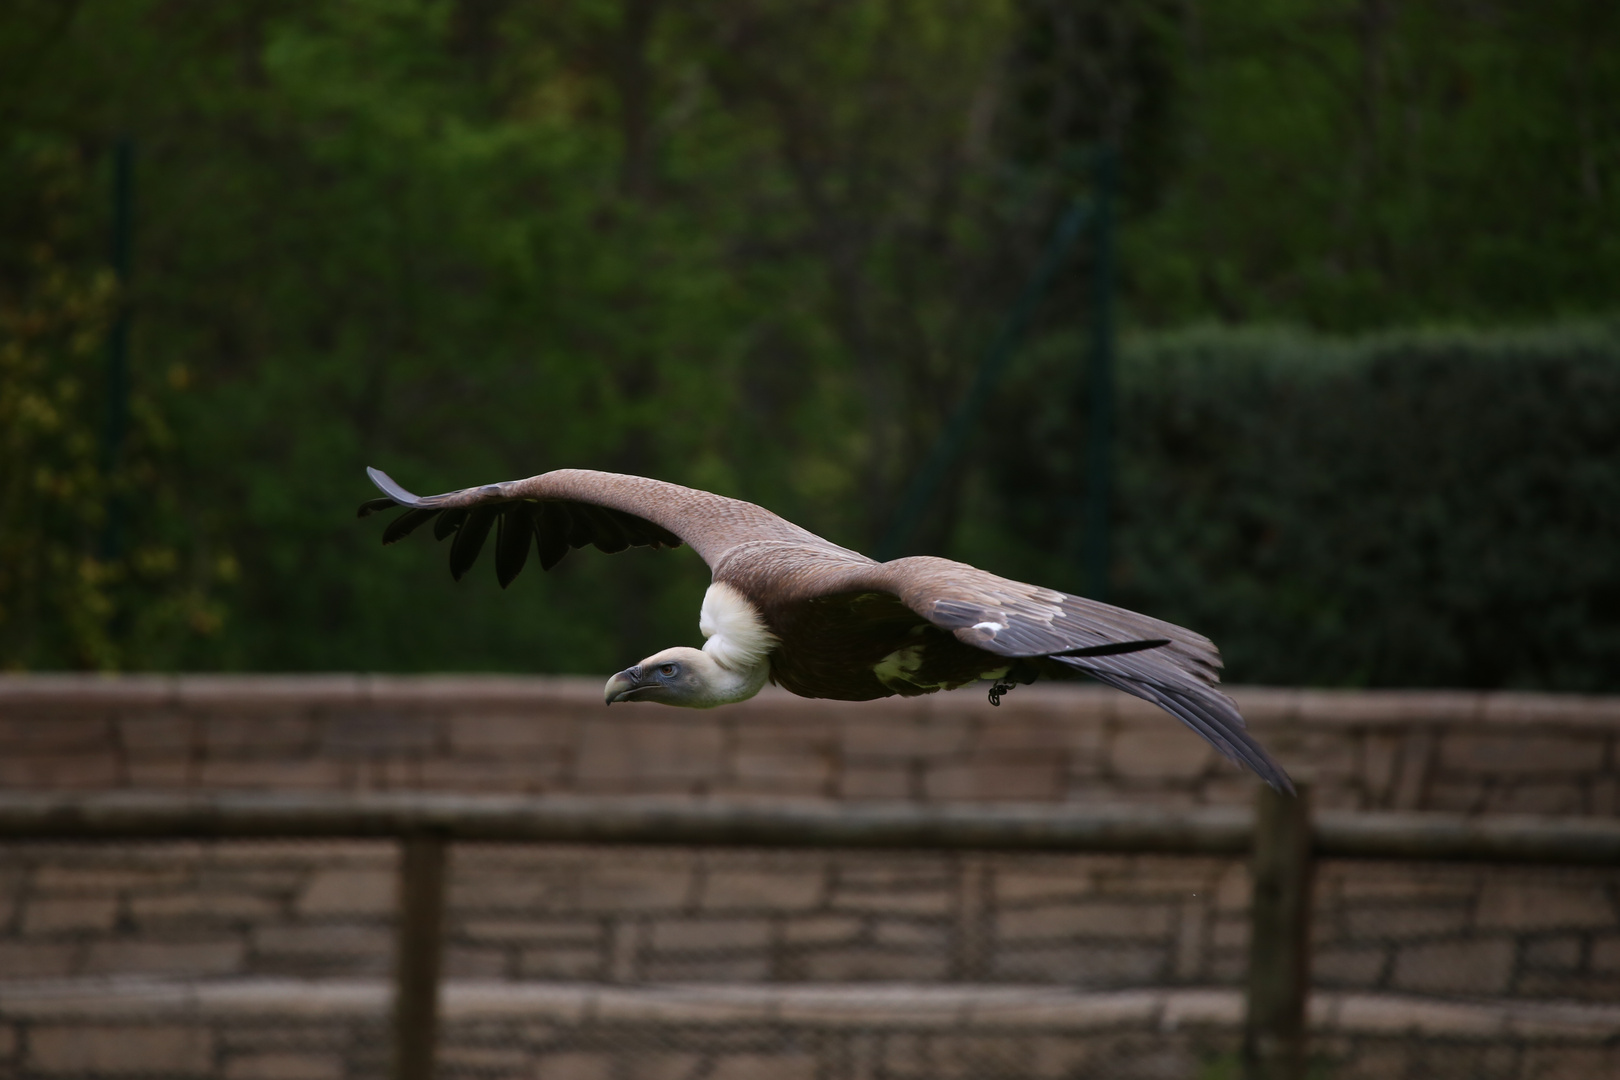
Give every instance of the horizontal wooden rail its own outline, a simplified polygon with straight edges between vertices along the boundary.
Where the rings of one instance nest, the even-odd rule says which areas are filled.
[[[465,796],[424,793],[217,793],[108,792],[85,795],[0,792],[0,839],[404,838],[429,833],[447,840],[606,844],[1099,852],[1243,856],[1251,852],[1255,813],[1247,808],[1160,809],[1134,806],[916,806],[908,804],[772,805],[619,798]],[[1317,858],[1347,858],[1620,865],[1620,821],[1519,816],[1468,817],[1446,813],[1327,812],[1313,814],[1311,851]]]

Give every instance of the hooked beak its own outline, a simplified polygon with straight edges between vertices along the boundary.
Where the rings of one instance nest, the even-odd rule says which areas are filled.
[[[632,667],[616,674],[610,678],[606,684],[604,693],[605,703],[609,705],[617,701],[626,700],[629,695],[642,687],[639,681],[640,671],[639,667]]]

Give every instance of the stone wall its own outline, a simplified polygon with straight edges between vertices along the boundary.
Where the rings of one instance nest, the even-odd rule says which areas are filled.
[[[1237,985],[1245,969],[1249,928],[1247,868],[1241,860],[1142,856],[1060,856],[598,848],[466,844],[453,847],[446,969],[451,978],[584,981],[623,985],[675,982],[770,983],[936,982],[1104,987]],[[397,852],[385,843],[224,842],[0,846],[0,970],[8,978],[134,977],[381,977],[391,966]],[[1620,871],[1329,862],[1320,866],[1316,892],[1314,968],[1319,987],[1471,997],[1620,1001]]]
[[[1253,781],[1159,709],[1102,687],[1019,687],[995,710],[978,690],[857,704],[811,701],[770,690],[750,702],[713,711],[603,705],[595,679],[314,677],[0,677],[0,789],[403,789],[484,792],[689,795],[699,797],[831,800],[1149,802],[1162,805],[1249,803]],[[1293,774],[1315,780],[1318,806],[1613,816],[1620,812],[1620,699],[1504,693],[1301,691],[1237,687],[1233,692],[1254,730]]]
[[[877,1078],[1223,1075],[1240,1021],[1250,890],[1243,860],[1158,857],[643,849],[464,844],[452,849],[446,1075],[618,1078],[647,1076]],[[594,680],[285,678],[0,678],[0,789],[401,790],[656,795],[755,800],[1249,803],[1255,784],[1164,714],[1101,688],[1019,687],[995,710],[976,692],[848,706],[772,695],[715,712],[602,706]],[[246,842],[0,845],[0,1077],[55,1078],[141,1072],[267,1080],[340,1080],[381,1075],[398,853],[389,843]],[[1318,1046],[1348,1076],[1448,1075],[1535,1080],[1613,1068],[1620,1025],[1620,871],[1325,862],[1317,875],[1314,951]],[[1515,695],[1239,691],[1234,692],[1259,735],[1325,806],[1616,815],[1620,701]]]
[[[1243,1004],[1240,991],[1169,989],[1104,994],[1052,989],[947,987],[607,987],[469,982],[452,983],[446,994],[438,1076],[574,1080],[1165,1080],[1236,1077]],[[13,990],[0,983],[0,1073],[22,1080],[120,1076],[222,1077],[226,1080],[360,1080],[387,1075],[386,987],[382,982],[263,980],[224,984],[122,984]],[[1620,1007],[1514,1003],[1436,1003],[1425,999],[1325,993],[1312,1000],[1312,1076],[1348,1080],[1589,1080],[1620,1075]]]

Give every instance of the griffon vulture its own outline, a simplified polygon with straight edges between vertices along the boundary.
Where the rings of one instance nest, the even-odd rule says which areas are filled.
[[[493,527],[496,533],[496,572],[503,588],[519,573],[536,545],[542,568],[551,569],[570,549],[592,544],[609,554],[635,545],[693,548],[713,572],[700,614],[703,648],[677,647],[658,652],[614,675],[605,687],[606,702],[649,701],[685,707],[711,707],[749,699],[769,680],[800,696],[851,701],[917,695],[993,679],[991,699],[1037,677],[1092,678],[1163,707],[1234,761],[1247,766],[1276,789],[1292,791],[1288,777],[1248,732],[1233,701],[1217,689],[1219,654],[1209,640],[1186,629],[1113,606],[1008,579],[941,557],[911,557],[880,563],[823,539],[753,504],[643,477],[569,469],[427,497],[412,495],[379,470],[366,470],[385,497],[361,505],[360,516],[397,506],[407,508],[384,529],[383,544],[392,544],[434,518],[436,538],[452,537],[449,568],[457,580],[472,566]]]

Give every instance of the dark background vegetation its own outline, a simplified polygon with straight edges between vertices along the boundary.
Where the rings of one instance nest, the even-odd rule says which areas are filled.
[[[1237,681],[1620,690],[1620,6],[1596,0],[797,0],[13,0],[0,7],[0,660],[6,668],[597,671],[696,636],[695,611],[708,575],[692,553],[581,554],[500,594],[487,565],[454,586],[427,537],[383,551],[375,523],[354,521],[368,463],[425,492],[576,465],[639,472],[756,500],[849,546],[872,547],[1034,264],[1064,201],[1086,188],[1085,154],[1101,141],[1120,147],[1120,324],[1113,598],[1215,636]],[[1078,591],[1091,252],[1073,257],[911,546]],[[108,273],[111,147],[130,138],[137,172],[133,278],[122,288]],[[130,434],[106,466],[106,334],[119,309],[131,314],[134,388]]]

